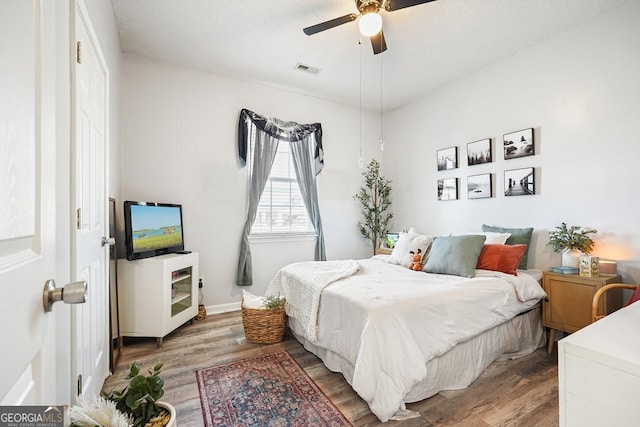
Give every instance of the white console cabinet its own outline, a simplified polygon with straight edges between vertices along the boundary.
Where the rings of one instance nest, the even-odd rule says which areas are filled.
[[[640,389],[640,301],[621,309],[559,341],[558,351],[559,403],[560,426],[573,427],[607,426],[624,427],[635,427],[640,425],[640,415],[638,411],[638,393]]]
[[[197,253],[171,254],[131,261],[118,260],[118,291],[121,336],[150,337],[157,338],[159,347],[162,343],[164,336],[195,317],[198,311],[198,292],[199,260]]]

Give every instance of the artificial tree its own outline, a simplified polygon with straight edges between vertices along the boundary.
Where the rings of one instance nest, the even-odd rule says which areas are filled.
[[[381,175],[380,167],[380,163],[373,159],[367,166],[365,170],[362,174],[365,180],[364,185],[353,198],[360,203],[364,220],[358,223],[361,234],[366,238],[371,240],[374,253],[380,242],[384,240],[388,231],[388,226],[390,221],[393,217],[393,213],[389,212],[391,205],[391,180]]]

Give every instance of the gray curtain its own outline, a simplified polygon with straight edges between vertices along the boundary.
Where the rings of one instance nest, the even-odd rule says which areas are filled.
[[[255,141],[253,145],[253,159],[251,173],[251,179],[249,193],[249,203],[246,222],[243,231],[240,248],[240,253],[236,276],[238,286],[252,286],[252,264],[249,240],[249,235],[257,212],[259,201],[268,179],[277,150],[279,140],[263,132],[255,132]]]
[[[241,109],[238,125],[238,153],[242,166],[246,165],[247,152],[250,138],[254,136],[253,160],[251,172],[251,183],[247,216],[241,240],[239,258],[235,282],[240,286],[252,286],[252,266],[249,236],[257,211],[259,201],[266,185],[278,146],[278,141],[286,141],[291,144],[297,180],[308,213],[318,236],[315,251],[315,260],[326,260],[323,234],[319,210],[316,181],[316,175],[320,173],[324,165],[324,158],[322,146],[322,126],[318,123],[301,125],[294,122],[285,122],[277,119],[261,116],[247,109]]]
[[[324,239],[318,199],[316,179],[315,164],[312,160],[312,145],[309,140],[311,136],[309,138],[299,141],[293,141],[290,143],[294,166],[298,184],[309,216],[316,232],[317,236],[314,261],[326,261]]]

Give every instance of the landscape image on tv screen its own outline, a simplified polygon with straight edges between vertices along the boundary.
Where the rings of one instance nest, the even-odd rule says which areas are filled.
[[[179,207],[131,205],[131,214],[132,241],[134,252],[142,252],[152,250],[161,249],[181,245],[183,240],[181,221],[181,213]]]

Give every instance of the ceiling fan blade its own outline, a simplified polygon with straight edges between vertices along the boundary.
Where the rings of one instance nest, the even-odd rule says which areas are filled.
[[[382,30],[377,34],[375,35],[370,37],[371,42],[374,54],[379,54],[387,50],[387,47],[383,32]]]
[[[401,9],[431,2],[436,0],[389,0],[385,5],[385,9],[388,11],[393,11]]]
[[[327,21],[308,27],[304,28],[303,31],[306,35],[312,35],[332,28],[340,25],[354,21],[358,15],[352,13],[347,15]]]

